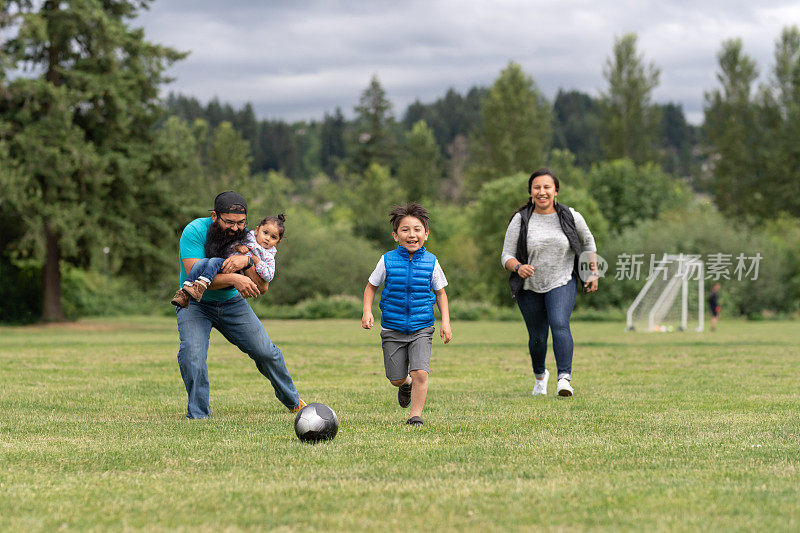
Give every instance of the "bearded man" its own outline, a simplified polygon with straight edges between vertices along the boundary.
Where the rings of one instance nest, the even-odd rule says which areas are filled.
[[[272,343],[263,325],[245,299],[263,294],[267,288],[266,284],[259,284],[260,278],[253,267],[252,258],[245,255],[232,255],[226,258],[221,269],[202,296],[201,301],[191,301],[187,308],[177,307],[177,320],[180,342],[178,357],[179,366],[188,396],[186,419],[201,419],[210,416],[210,385],[208,379],[207,357],[211,327],[215,328],[230,342],[252,358],[257,368],[270,382],[278,400],[294,413],[306,405],[300,398],[285,363],[281,350]],[[179,250],[181,288],[196,261],[208,257],[224,257],[235,243],[242,240],[246,232],[247,205],[245,199],[233,190],[217,194],[210,217],[195,219],[186,226],[181,236]]]

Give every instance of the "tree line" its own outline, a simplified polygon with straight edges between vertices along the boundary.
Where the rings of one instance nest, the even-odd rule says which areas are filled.
[[[167,67],[186,53],[149,42],[130,24],[146,1],[13,1],[0,6],[0,179],[0,273],[7,282],[1,297],[18,305],[4,306],[0,320],[59,319],[116,308],[135,311],[169,295],[177,281],[177,238],[186,222],[207,212],[212,197],[221,190],[238,189],[249,199],[252,218],[287,211],[287,237],[281,245],[278,277],[266,298],[267,304],[293,304],[308,298],[358,294],[380,253],[393,245],[385,214],[395,202],[422,201],[434,214],[430,245],[448,269],[454,300],[510,305],[498,256],[508,214],[526,199],[526,176],[534,169],[549,164],[564,183],[561,198],[586,216],[603,250],[618,250],[621,243],[647,244],[646,232],[683,220],[716,220],[721,226],[706,224],[706,236],[664,241],[687,249],[716,241],[771,247],[773,263],[757,288],[771,298],[752,299],[740,289],[736,312],[796,311],[800,274],[797,260],[799,201],[792,193],[800,108],[800,40],[796,26],[785,29],[776,42],[775,64],[769,80],[755,89],[758,68],[736,39],[721,44],[717,87],[706,93],[704,125],[688,125],[680,105],[651,101],[661,71],[638,51],[636,34],[618,36],[602,69],[608,87],[598,96],[562,89],[551,103],[517,62],[507,64],[490,87],[474,87],[462,94],[452,89],[432,103],[413,102],[398,119],[377,75],[363,91],[350,119],[338,108],[318,121],[258,120],[250,103],[238,109],[214,99],[206,104],[181,94],[158,98]],[[637,287],[608,283],[609,291],[587,303],[602,308],[618,308],[629,302]],[[773,290],[789,279],[790,291]]]
[[[306,181],[321,173],[335,180],[340,163],[350,170],[363,169],[365,161],[378,161],[396,172],[407,155],[421,159],[429,166],[422,173],[427,183],[433,175],[450,198],[463,186],[461,182],[467,162],[485,154],[480,152],[481,136],[498,134],[483,130],[483,104],[490,89],[474,86],[462,94],[452,88],[432,103],[413,102],[396,120],[391,111],[393,107],[376,75],[365,90],[355,118],[348,121],[339,107],[321,119],[291,123],[281,120],[258,120],[250,102],[238,108],[214,98],[205,105],[194,97],[171,93],[165,100],[166,113],[190,123],[202,121],[213,129],[224,122],[231,125],[250,146],[250,173],[278,171],[296,182]],[[621,110],[604,106],[604,100],[580,91],[561,89],[543,112],[544,116],[530,118],[539,123],[547,119],[550,133],[541,135],[535,142],[548,144],[533,150],[543,153],[552,149],[567,150],[575,155],[578,166],[584,168],[622,154],[638,162],[657,161],[668,172],[689,179],[700,170],[700,128],[689,124],[680,105],[673,103],[650,105],[653,119],[645,131],[635,131],[627,137],[639,139],[640,147],[602,145],[602,138],[608,132],[601,128],[604,118],[619,115]],[[505,73],[517,87],[510,88],[522,96],[527,81],[519,66],[512,62]],[[502,163],[489,171],[502,175],[508,171]],[[505,118],[488,122],[496,128],[506,122]],[[378,146],[382,146],[382,154],[369,152]],[[510,113],[519,106],[515,103],[509,106]]]

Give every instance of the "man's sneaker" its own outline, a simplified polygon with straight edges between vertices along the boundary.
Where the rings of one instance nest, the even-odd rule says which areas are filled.
[[[196,301],[200,301],[204,292],[207,286],[198,281],[196,281],[190,285],[186,285],[181,289],[186,292]]]
[[[190,300],[189,294],[182,289],[178,289],[171,301],[171,304],[183,308],[188,308]]]
[[[414,416],[410,418],[409,418],[406,423],[407,425],[416,426],[423,426],[424,424],[422,419],[418,416]]]
[[[299,412],[301,410],[308,405],[301,399],[299,399],[299,402],[297,406],[291,409],[290,408],[290,412],[295,413]]]
[[[547,395],[547,387],[549,376],[549,371],[545,369],[544,377],[540,379],[535,379],[535,385],[531,394],[535,396],[538,395]]]
[[[398,387],[398,401],[399,405],[403,408],[407,408],[410,404],[411,398],[411,393],[413,386],[413,381]]]
[[[557,394],[560,396],[572,396],[574,391],[571,386],[570,381],[564,378],[558,380],[557,385]]]

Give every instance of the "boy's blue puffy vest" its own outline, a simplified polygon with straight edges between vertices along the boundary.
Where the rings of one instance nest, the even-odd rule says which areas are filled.
[[[434,313],[432,307],[437,299],[431,288],[431,279],[437,257],[422,247],[410,258],[407,249],[401,246],[383,255],[386,272],[385,283],[380,302],[380,308],[382,312],[381,323],[382,327],[408,334],[423,328],[434,326]]]

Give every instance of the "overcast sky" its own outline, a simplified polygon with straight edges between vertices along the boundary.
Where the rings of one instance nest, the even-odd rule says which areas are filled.
[[[432,102],[452,87],[462,93],[475,85],[490,86],[509,61],[519,62],[551,101],[559,89],[578,89],[597,97],[604,88],[603,66],[611,51],[615,37],[630,32],[638,34],[638,52],[661,69],[660,85],[654,92],[654,101],[681,103],[688,118],[696,124],[702,120],[703,93],[716,87],[717,55],[723,40],[740,36],[746,52],[756,60],[764,81],[772,68],[775,42],[784,26],[800,24],[800,1],[761,0],[757,2],[733,0],[614,0],[526,1],[522,0],[326,1],[228,0],[158,0],[132,24],[144,27],[148,39],[192,53],[171,68],[170,75],[177,79],[165,89],[199,98],[204,103],[215,96],[238,107],[250,101],[261,119],[316,120],[340,107],[348,118],[373,74],[377,74],[399,119],[412,101]]]

